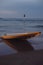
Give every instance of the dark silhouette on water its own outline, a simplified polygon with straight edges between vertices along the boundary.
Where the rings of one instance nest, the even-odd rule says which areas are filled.
[[[26,17],[25,13],[24,16],[25,17]]]

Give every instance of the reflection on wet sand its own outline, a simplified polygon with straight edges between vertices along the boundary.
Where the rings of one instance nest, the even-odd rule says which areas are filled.
[[[34,49],[31,45],[31,43],[26,40],[22,40],[14,39],[8,39],[6,40],[5,38],[4,42],[6,43],[11,47],[19,51],[27,51],[34,50]]]

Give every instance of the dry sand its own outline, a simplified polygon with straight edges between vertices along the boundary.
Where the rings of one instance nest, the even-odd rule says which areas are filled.
[[[36,50],[32,51],[22,52],[20,52],[16,54],[9,55],[3,56],[0,57],[0,65],[43,65],[43,50]]]

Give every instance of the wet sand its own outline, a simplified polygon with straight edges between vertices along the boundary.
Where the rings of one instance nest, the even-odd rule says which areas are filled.
[[[43,50],[36,50],[32,51],[22,52],[20,52],[16,54],[14,54],[3,56],[0,57],[0,65],[43,65]]]
[[[31,43],[26,40],[12,40],[10,41],[10,40],[4,41],[7,42],[8,45],[11,46],[12,48],[15,48],[16,47],[16,49],[18,49],[18,53],[15,54],[5,55],[5,56],[0,56],[0,65],[43,65],[43,50],[34,50],[34,48],[31,46]],[[8,41],[8,42],[7,41]]]

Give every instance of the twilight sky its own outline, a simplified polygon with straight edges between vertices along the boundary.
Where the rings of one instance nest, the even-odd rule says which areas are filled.
[[[25,15],[29,18],[43,18],[43,1],[41,0],[0,0],[0,17],[7,18],[22,17],[23,17],[23,14],[27,14]]]

